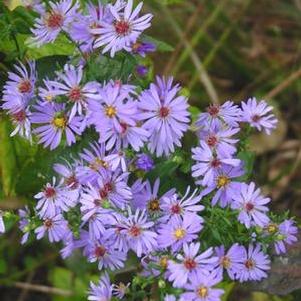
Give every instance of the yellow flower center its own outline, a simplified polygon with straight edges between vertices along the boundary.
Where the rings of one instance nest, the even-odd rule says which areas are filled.
[[[155,212],[160,210],[160,204],[158,199],[152,199],[154,200],[150,200],[148,204],[148,207],[149,211]]]
[[[205,287],[201,286],[203,287],[199,287],[197,291],[198,295],[202,298],[204,298],[208,296],[208,289],[209,288]]]
[[[45,99],[50,102],[53,100],[53,95],[49,94],[45,96]]]
[[[97,158],[88,166],[92,169],[96,171],[98,171],[100,167],[106,168],[108,167],[108,163],[100,158]]]
[[[166,268],[167,270],[168,264],[168,257],[166,256],[164,256],[160,258],[159,264],[161,268],[165,270]]]
[[[278,227],[276,224],[270,224],[267,226],[267,230],[269,234],[274,234],[276,231],[277,233]]]
[[[115,107],[113,106],[107,106],[105,109],[105,114],[110,118],[114,118],[112,117],[116,116],[117,111]]]
[[[183,238],[185,236],[186,232],[183,228],[179,228],[178,230],[177,228],[174,232],[174,235],[177,240],[179,240]]]
[[[223,256],[221,259],[221,263],[224,268],[229,268],[231,265],[231,261],[227,256]]]
[[[226,176],[219,176],[217,180],[217,187],[220,188],[224,187],[230,183],[230,179]]]
[[[58,128],[65,128],[67,124],[67,119],[63,116],[61,117],[55,117],[53,120],[53,125]]]

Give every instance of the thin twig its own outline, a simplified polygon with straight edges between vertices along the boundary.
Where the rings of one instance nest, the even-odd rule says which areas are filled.
[[[41,285],[34,284],[21,282],[15,282],[14,285],[14,287],[27,290],[39,292],[47,294],[51,294],[56,295],[69,297],[74,295],[72,291],[58,288]]]
[[[23,301],[25,300],[27,295],[28,295],[29,290],[27,288],[23,288],[19,296],[17,301]],[[26,283],[30,283],[32,280],[35,274],[35,271],[31,271],[28,275],[26,279]]]
[[[298,70],[294,72],[287,78],[269,92],[264,96],[265,99],[269,99],[273,98],[287,88],[296,80],[300,77],[301,77],[301,68],[298,69]]]
[[[179,41],[177,44],[176,48],[173,52],[171,57],[165,67],[163,73],[164,75],[168,75],[178,59],[181,49],[184,45],[183,41]],[[191,30],[195,24],[198,19],[199,19],[199,15],[203,7],[203,4],[200,3],[195,10],[194,14],[192,16],[189,20],[186,27],[184,32],[183,35],[188,38],[188,36]]]
[[[207,72],[203,66],[201,61],[191,45],[183,35],[183,33],[179,25],[178,24],[171,15],[169,9],[161,3],[160,4],[160,5],[169,22],[170,22],[174,29],[180,40],[182,40],[185,46],[188,51],[189,55],[199,74],[199,77],[200,81],[204,86],[207,93],[209,97],[213,103],[218,104],[219,102],[217,93],[213,85]]]

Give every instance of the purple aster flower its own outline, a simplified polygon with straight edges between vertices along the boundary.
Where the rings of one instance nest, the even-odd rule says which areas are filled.
[[[78,20],[78,21],[73,23],[70,30],[70,34],[73,40],[79,42],[82,51],[90,53],[93,49],[93,44],[98,35],[92,33],[91,29],[101,28],[101,22],[107,22],[109,23],[113,21],[113,16],[111,13],[108,5],[103,5],[99,0],[97,5],[90,3],[86,4],[88,15],[81,15]],[[121,1],[117,1],[117,2],[114,6],[117,10],[119,5],[121,4],[117,4]]]
[[[5,232],[5,225],[3,219],[3,213],[0,209],[0,234]]]
[[[122,150],[118,150],[120,151],[111,154],[105,157],[106,160],[109,164],[112,170],[112,171],[116,171],[119,167],[123,172],[126,172],[128,168],[127,167],[126,155],[125,154]]]
[[[149,70],[149,68],[147,66],[143,65],[137,65],[136,68],[136,72],[139,76],[144,77],[148,74]]]
[[[192,241],[197,238],[198,234],[201,230],[203,228],[202,224],[202,220],[197,214],[191,213],[187,213],[183,216],[183,220],[174,218],[169,220],[169,223],[161,224],[158,230],[158,237],[157,241],[160,248],[164,248],[171,247],[172,251],[175,252],[179,251],[182,247],[184,243],[188,243]]]
[[[219,169],[225,164],[236,167],[241,164],[241,160],[232,158],[228,156],[227,157],[223,157],[215,153],[204,141],[200,141],[200,146],[192,149],[192,153],[193,153],[192,157],[197,163],[192,166],[192,176],[197,178],[201,177],[203,178],[195,182],[203,186],[207,186],[212,185],[217,174]]]
[[[205,128],[201,129],[198,133],[201,140],[205,141],[207,145],[211,148],[216,151],[217,155],[222,158],[228,158],[232,156],[237,151],[235,145],[239,140],[232,137],[241,130],[238,128],[226,128],[215,125],[211,126],[207,129],[205,123]]]
[[[139,169],[147,172],[153,169],[154,167],[154,162],[152,158],[148,155],[144,153],[137,155],[137,158],[135,162],[136,167]]]
[[[141,112],[138,117],[146,122],[142,126],[151,133],[150,140],[148,146],[150,151],[158,156],[163,154],[167,155],[174,151],[174,145],[181,146],[180,140],[185,132],[188,128],[189,116],[187,99],[183,96],[176,96],[180,89],[179,85],[172,86],[173,84],[173,78],[171,77],[167,79],[163,78],[157,77],[157,84],[151,84],[149,89],[142,92],[140,96],[138,105]]]
[[[122,268],[126,259],[126,253],[115,250],[112,246],[110,240],[100,239],[101,240],[89,241],[88,245],[84,249],[84,254],[88,259],[89,262],[94,262],[98,261],[98,269],[101,270],[104,268],[107,269],[114,270]]]
[[[96,95],[100,85],[95,82],[89,82],[85,84],[82,84],[83,71],[83,67],[79,65],[76,69],[74,66],[66,64],[64,67],[64,72],[57,74],[59,80],[63,82],[52,81],[51,83],[54,88],[57,88],[53,92],[57,95],[63,95],[67,97],[68,101],[72,104],[72,108],[70,114],[70,119],[72,119],[76,114],[83,115],[84,111],[87,107],[87,100],[94,99],[99,96]]]
[[[30,212],[28,206],[27,206],[23,209],[19,209],[18,211],[19,219],[19,229],[24,233],[21,240],[21,244],[25,244],[28,240],[29,236],[29,232],[30,228],[29,229],[30,220],[29,222],[30,216]]]
[[[218,265],[215,270],[216,270],[217,274],[220,278],[221,279],[223,279],[223,270],[225,269],[232,280],[235,280],[237,275],[243,267],[243,266],[245,259],[244,247],[241,246],[236,243],[235,245],[234,243],[226,253],[223,245],[215,248],[216,255],[218,256]]]
[[[134,207],[143,210],[147,209],[149,214],[157,216],[160,215],[161,211],[161,207],[162,199],[165,197],[171,196],[175,193],[175,189],[171,189],[162,195],[160,196],[159,194],[160,180],[161,179],[157,178],[152,189],[151,184],[148,180],[144,183],[137,186],[140,188],[140,191],[137,190],[134,194],[134,198],[132,203]]]
[[[118,285],[114,284],[113,285],[113,295],[117,297],[119,299],[123,299],[127,292],[130,285],[130,284],[129,282],[126,286],[123,282],[120,282]]]
[[[257,225],[263,228],[269,221],[269,217],[265,214],[270,210],[265,205],[270,202],[270,198],[265,198],[261,195],[261,191],[259,188],[255,190],[255,185],[253,182],[249,184],[241,183],[239,192],[233,196],[233,200],[234,200],[231,204],[231,208],[239,210],[240,212],[238,216],[238,220],[248,228],[252,226]]]
[[[124,224],[124,229],[121,230],[121,233],[126,235],[130,249],[131,249],[136,253],[139,258],[142,254],[146,254],[156,249],[157,245],[157,234],[149,228],[151,228],[155,225],[153,222],[147,220],[147,216],[145,211],[140,211],[138,208],[133,215],[129,209],[129,215]]]
[[[102,135],[100,134],[100,141],[106,143],[106,149],[109,150],[115,147],[118,150],[126,148],[130,146],[137,152],[141,149],[148,140],[149,134],[146,130],[139,126],[137,122],[135,125],[130,125],[125,122],[121,121],[120,124],[121,130],[118,130],[114,127],[109,127],[105,129]]]
[[[225,123],[230,127],[238,127],[240,122],[241,112],[240,108],[231,101],[226,101],[223,105],[219,105],[213,104],[208,107],[206,112],[200,114],[196,124],[197,127],[201,127],[205,124],[211,125],[210,126],[210,127],[215,125],[220,126],[221,126]]]
[[[179,195],[175,193],[176,194],[162,197],[162,203],[161,208],[163,212],[163,216],[160,219],[161,223],[167,221],[171,218],[178,218],[182,217],[187,213],[197,213],[204,210],[204,206],[199,204],[202,197],[202,195],[198,194],[198,190],[196,188],[189,197],[190,189],[190,185],[186,191],[185,195],[183,197],[179,197]]]
[[[197,275],[193,274],[189,282],[186,287],[187,292],[183,293],[180,297],[180,301],[221,301],[221,297],[225,291],[221,289],[214,288],[214,285],[219,284],[220,280],[213,271],[210,275],[205,275],[199,272]]]
[[[192,274],[198,275],[200,273],[208,275],[210,270],[213,268],[217,261],[217,257],[213,257],[213,249],[211,248],[200,254],[198,254],[200,250],[200,243],[192,243],[190,244],[184,244],[183,249],[184,255],[180,254],[176,256],[177,261],[170,261],[168,267],[170,274],[168,280],[172,282],[174,287],[184,288],[188,281],[192,276]]]
[[[85,123],[82,117],[76,116],[71,119],[69,113],[65,111],[65,105],[56,103],[53,104],[47,103],[44,105],[40,103],[33,107],[37,110],[32,114],[30,119],[32,123],[40,124],[44,124],[35,129],[33,132],[37,134],[39,138],[39,143],[41,143],[46,147],[50,146],[51,151],[60,145],[63,133],[65,134],[68,147],[69,146],[77,141],[74,134],[81,135],[85,127]]]
[[[53,102],[55,98],[59,95],[61,95],[61,92],[54,86],[53,82],[46,78],[47,79],[43,79],[43,82],[45,87],[39,87],[38,90],[38,95],[42,100],[43,101],[42,104],[50,102]]]
[[[68,211],[70,207],[74,207],[77,203],[79,195],[77,191],[67,189],[62,186],[62,182],[56,185],[56,180],[54,177],[52,184],[47,183],[43,190],[34,196],[38,201],[36,208],[40,217],[45,218],[51,218],[63,211]]]
[[[53,42],[57,37],[61,31],[68,32],[70,24],[74,21],[77,15],[77,11],[79,8],[79,4],[77,1],[73,6],[73,1],[69,0],[63,0],[57,3],[49,2],[50,9],[46,13],[46,11],[41,14],[40,18],[36,19],[36,21],[33,29],[31,30],[34,35],[33,42],[39,46],[40,46],[46,43]]]
[[[141,264],[143,268],[143,270],[140,274],[144,277],[154,276],[157,277],[163,273],[163,278],[167,279],[170,273],[168,270],[169,262],[170,262],[170,258],[169,256],[164,254],[162,255],[156,255],[148,254],[148,255],[142,258],[141,260]]]
[[[43,224],[37,228],[35,230],[36,235],[38,240],[45,236],[46,232],[48,233],[48,237],[50,242],[57,242],[61,240],[65,237],[67,236],[70,231],[68,227],[68,223],[63,217],[61,214],[58,214],[51,218],[47,218],[43,220]]]
[[[258,131],[264,130],[267,134],[270,134],[272,129],[273,130],[276,126],[277,122],[278,122],[275,116],[271,112],[273,109],[273,107],[268,105],[264,100],[262,100],[258,103],[256,99],[257,98],[250,98],[246,103],[242,101],[242,116],[241,120],[250,124],[251,127],[255,127]]]
[[[31,131],[31,125],[30,118],[31,114],[28,108],[12,113],[9,113],[11,119],[13,124],[15,127],[14,131],[10,134],[11,137],[16,135],[17,134],[29,140],[30,141],[32,140]]]
[[[131,47],[134,54],[139,54],[140,56],[145,57],[147,53],[153,52],[156,51],[156,45],[150,42],[142,41],[143,42],[138,41],[134,43],[133,43]]]
[[[105,173],[109,166],[108,162],[106,162],[105,157],[106,156],[105,149],[105,145],[96,143],[90,144],[90,149],[84,149],[80,155],[81,159],[88,165],[83,165],[78,167],[76,171],[77,176],[81,184],[85,184],[89,183],[93,185],[97,183],[97,179],[99,178],[100,174]]]
[[[118,11],[115,6],[109,5],[110,11],[114,18],[113,22],[101,22],[101,28],[91,29],[91,33],[99,35],[95,41],[94,48],[98,48],[104,46],[102,53],[110,52],[112,58],[115,54],[115,53],[123,49],[127,51],[131,51],[131,45],[136,42],[139,37],[144,30],[151,26],[150,22],[153,16],[151,14],[147,14],[141,17],[137,17],[142,8],[143,4],[141,1],[136,8],[132,12],[133,6],[133,0],[129,0],[123,10]]]
[[[57,173],[62,177],[64,185],[71,190],[76,190],[79,194],[81,190],[81,184],[80,186],[79,181],[76,175],[76,170],[79,164],[80,163],[76,161],[72,164],[70,164],[66,159],[65,164],[63,164],[57,163],[53,165],[53,170]]]
[[[266,271],[270,269],[270,260],[268,256],[261,251],[261,248],[259,244],[255,246],[251,244],[250,244],[247,251],[244,247],[244,254],[243,256],[244,260],[243,267],[237,275],[237,279],[238,278],[240,282],[249,281],[259,281],[263,279],[263,278],[267,278],[267,274]]]
[[[290,244],[296,243],[298,239],[297,240],[298,227],[296,226],[294,221],[290,219],[291,220],[286,220],[281,223],[278,227],[277,235],[276,237],[277,241],[275,243],[275,249],[277,254],[285,253],[286,252],[286,248],[285,244],[292,245]]]
[[[214,183],[203,190],[202,193],[203,196],[208,194],[214,190],[217,189],[216,193],[212,199],[212,205],[216,205],[219,201],[220,206],[223,208],[232,202],[235,194],[239,193],[242,183],[235,181],[235,178],[241,177],[244,173],[244,169],[240,167],[234,167],[226,165],[222,169],[218,170],[216,177],[215,175]]]
[[[121,85],[113,85],[109,83],[99,91],[99,101],[94,100],[89,102],[89,123],[95,125],[96,130],[99,132],[101,142],[104,142],[112,136],[112,133],[107,134],[107,131],[114,130],[121,134],[125,132],[127,125],[136,127],[135,115],[137,111],[137,103],[133,101],[128,91],[123,89]],[[114,147],[114,142],[108,142],[107,149]]]
[[[3,99],[4,103],[1,107],[5,110],[9,110],[10,113],[17,113],[21,111],[26,110],[29,100],[34,96],[34,89],[37,75],[36,74],[36,69],[35,62],[31,61],[28,61],[28,67],[19,62],[19,65],[14,65],[15,70],[16,68],[16,73],[8,72],[8,81],[5,83],[3,91]]]
[[[90,289],[88,299],[90,301],[110,301],[112,297],[112,286],[110,282],[110,279],[107,273],[104,273],[104,274],[100,279],[98,284],[96,285],[92,282],[90,282]]]

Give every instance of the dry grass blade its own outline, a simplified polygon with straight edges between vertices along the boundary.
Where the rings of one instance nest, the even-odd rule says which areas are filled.
[[[183,33],[182,30],[178,24],[174,19],[169,10],[167,7],[160,3],[160,5],[165,15],[172,26],[180,40],[184,43],[185,47],[188,51],[190,57],[199,75],[200,82],[204,85],[206,91],[212,103],[218,104],[219,102],[218,96],[216,91],[207,72],[198,56],[194,50],[191,44],[188,42]]]

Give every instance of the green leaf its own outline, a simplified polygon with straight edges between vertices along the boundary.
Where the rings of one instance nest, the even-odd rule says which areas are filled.
[[[174,51],[174,47],[163,41],[158,40],[152,37],[147,35],[143,35],[143,40],[150,42],[156,45],[158,51],[161,52],[170,52]]]
[[[55,42],[46,44],[40,47],[37,47],[33,42],[32,38],[28,38],[25,43],[28,47],[27,54],[31,59],[37,59],[49,56],[61,55],[62,56],[69,56],[74,54],[75,49],[75,45],[68,40],[65,36],[61,35],[59,35]]]
[[[10,137],[11,129],[10,123],[6,117],[2,117],[0,124],[0,139],[1,143],[0,144],[0,172],[2,180],[2,185],[4,196],[15,196],[15,186],[17,170],[17,160],[14,145],[14,140]]]

